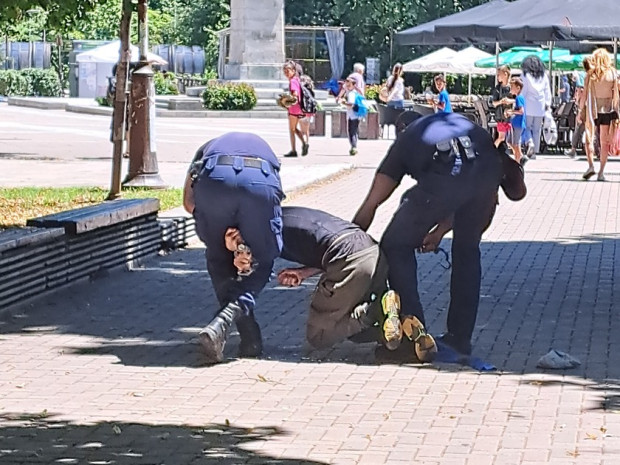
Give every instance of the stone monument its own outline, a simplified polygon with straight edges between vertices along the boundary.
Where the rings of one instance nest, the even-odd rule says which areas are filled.
[[[231,0],[230,38],[229,61],[225,66],[224,79],[249,81],[264,80],[273,80],[278,81],[283,79],[282,68],[285,59],[284,40],[284,0]]]

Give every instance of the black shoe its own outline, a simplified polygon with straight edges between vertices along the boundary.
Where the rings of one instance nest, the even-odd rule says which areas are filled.
[[[465,355],[471,355],[472,351],[472,346],[470,341],[458,337],[451,333],[448,332],[441,335],[436,340],[446,345],[458,352]]]
[[[528,156],[526,155],[522,155],[522,156],[519,163],[520,163],[521,167],[524,167],[525,165],[529,160]]]
[[[205,351],[206,357],[209,363],[217,363],[223,361],[223,354],[228,335],[233,322],[242,312],[241,308],[237,305],[231,303],[222,309],[215,317],[199,334],[199,340]]]
[[[263,348],[262,339],[260,328],[253,316],[249,316],[243,315],[237,319],[236,324],[241,339],[239,345],[238,356],[244,358],[252,358],[260,356],[262,353]]]
[[[287,153],[283,156],[286,157],[297,157],[298,155],[296,151],[291,151]]]
[[[302,156],[306,156],[308,154],[309,150],[309,144],[307,143],[303,143],[302,146],[302,150],[301,154]]]

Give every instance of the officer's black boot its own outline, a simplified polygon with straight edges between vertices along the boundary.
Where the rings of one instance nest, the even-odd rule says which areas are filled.
[[[199,334],[199,340],[205,351],[208,361],[212,363],[222,362],[223,358],[223,353],[227,338],[232,324],[242,313],[242,309],[235,303],[230,303],[221,310],[216,316]]]
[[[238,356],[248,358],[261,356],[263,347],[260,328],[253,315],[241,315],[236,321],[237,328],[240,336],[240,340]]]

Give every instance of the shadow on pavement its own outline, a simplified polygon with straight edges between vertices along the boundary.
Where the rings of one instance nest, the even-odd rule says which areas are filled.
[[[474,355],[496,366],[501,372],[524,373],[554,373],[592,380],[600,385],[611,379],[620,379],[620,364],[609,362],[609,355],[620,352],[620,318],[615,317],[614,302],[619,302],[620,291],[613,278],[620,273],[619,234],[559,238],[553,241],[482,242],[483,273],[479,313],[473,341]],[[116,273],[92,283],[83,283],[14,309],[0,319],[0,334],[72,334],[90,336],[84,343],[64,345],[63,350],[85,355],[104,354],[117,356],[121,364],[140,366],[181,366],[198,367],[204,365],[195,335],[218,308],[206,271],[202,249],[190,248],[152,261],[130,273]],[[337,362],[374,365],[374,345],[345,342],[325,351],[311,351],[305,343],[305,319],[315,280],[294,289],[276,287],[273,282],[260,296],[257,308],[257,318],[261,326],[265,343],[264,358],[292,362]],[[419,255],[419,287],[430,331],[435,334],[443,333],[449,300],[450,272],[443,269],[441,255]],[[581,361],[580,367],[567,370],[545,371],[536,367],[539,358],[552,349],[567,352]],[[234,359],[239,337],[234,333],[225,349],[229,360]],[[460,366],[440,366],[441,370],[463,370]],[[620,404],[617,395],[606,403]],[[444,241],[443,247],[449,251],[451,241]],[[279,262],[276,271],[285,265]]]
[[[79,425],[68,422],[54,420],[53,415],[43,412],[39,414],[0,414],[0,442],[2,446],[0,453],[0,464],[35,463],[103,463],[129,465],[162,463],[230,465],[242,463],[284,465],[317,465],[325,463],[311,460],[279,458],[246,449],[249,444],[268,441],[287,434],[283,429],[271,426],[247,428],[232,425],[210,424],[203,426],[153,425],[137,423],[101,422],[90,425]]]

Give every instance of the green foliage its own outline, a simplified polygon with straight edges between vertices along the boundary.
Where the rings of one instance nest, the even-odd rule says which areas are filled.
[[[244,83],[231,83],[221,84],[217,83],[212,85],[208,85],[202,95],[204,107],[211,110],[251,110],[257,104],[257,97],[253,87]]]
[[[0,71],[0,95],[11,96],[41,96],[56,97],[61,95],[61,88],[57,74],[51,69],[44,70],[40,69],[25,69],[20,71],[12,70]]]
[[[177,79],[174,73],[166,72],[167,73],[155,72],[153,79],[154,79],[155,91],[157,95],[178,95],[179,93],[177,82]]]
[[[101,106],[108,107],[112,107],[112,105],[106,97],[95,97],[95,101]]]
[[[0,95],[9,96],[25,96],[31,94],[30,80],[19,71],[13,70],[7,70],[5,71],[0,71]]]
[[[35,96],[56,97],[61,96],[62,92],[58,76],[54,70],[50,69],[41,69],[31,68],[27,69],[21,70],[22,75],[29,81],[29,95]]]
[[[382,86],[380,85],[367,85],[365,91],[365,96],[367,100],[374,100],[378,102],[380,102],[379,96],[380,90]]]
[[[0,1],[0,22],[5,22],[14,25],[28,19],[28,10],[42,10],[47,13],[46,23],[47,29],[62,30],[73,24],[80,19],[85,17],[86,12],[92,9],[99,3],[98,0],[10,0],[8,1]],[[0,30],[4,30],[3,26]]]

